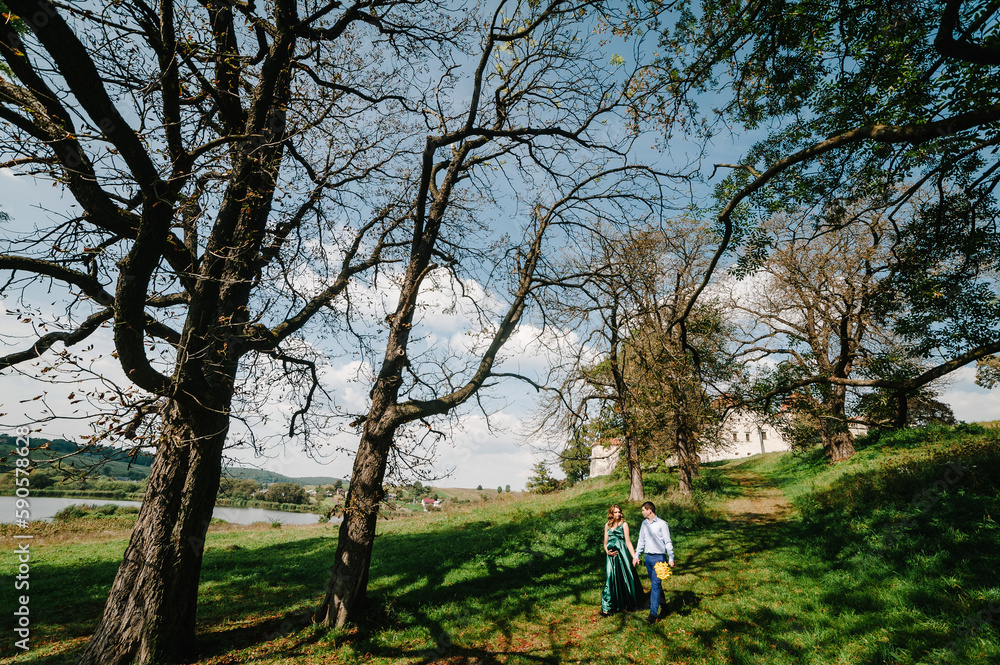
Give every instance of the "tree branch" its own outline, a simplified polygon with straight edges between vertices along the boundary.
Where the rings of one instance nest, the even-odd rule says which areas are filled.
[[[964,38],[955,39],[954,34],[959,27],[958,22],[962,0],[949,0],[942,13],[939,29],[934,41],[935,50],[943,56],[981,65],[1000,65],[1000,49],[987,47]]]

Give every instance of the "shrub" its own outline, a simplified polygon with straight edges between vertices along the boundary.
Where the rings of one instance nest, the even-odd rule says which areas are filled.
[[[68,521],[74,519],[82,518],[85,514],[83,507],[74,504],[64,508],[56,513],[53,518],[54,521],[59,522]]]

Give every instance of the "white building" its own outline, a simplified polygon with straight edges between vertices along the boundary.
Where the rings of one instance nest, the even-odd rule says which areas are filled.
[[[719,449],[701,451],[701,462],[742,458],[757,454],[790,451],[792,446],[785,440],[780,431],[750,412],[733,412],[724,421]]]
[[[602,440],[596,443],[591,449],[590,468],[589,477],[595,477],[609,475],[614,471],[621,453],[621,443],[618,438]]]

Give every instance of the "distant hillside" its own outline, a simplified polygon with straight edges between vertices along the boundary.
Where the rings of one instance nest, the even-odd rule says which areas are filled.
[[[264,469],[237,467],[228,467],[223,470],[223,476],[235,479],[251,479],[263,484],[282,482],[292,483],[304,486],[311,485],[331,485],[342,479],[331,477],[291,477],[275,472]]]
[[[33,435],[30,440],[31,458],[37,462],[73,455],[61,461],[62,466],[88,471],[90,475],[140,480],[149,476],[154,457],[144,453],[132,454],[128,451],[107,446],[94,445],[82,446],[72,441],[59,438],[50,438],[43,435]],[[224,470],[224,476],[237,479],[252,479],[262,484],[285,482],[303,485],[319,485],[334,484],[339,479],[332,477],[306,477],[294,478],[264,469],[229,467]],[[16,437],[0,433],[0,458],[8,458],[16,446]]]
[[[133,454],[129,451],[107,446],[97,445],[82,446],[72,441],[59,438],[50,438],[43,435],[33,435],[30,440],[31,458],[37,462],[62,458],[60,463],[63,468],[74,468],[88,471],[95,475],[117,478],[126,477],[138,480],[148,477],[153,459],[151,455],[143,453]],[[5,434],[0,434],[0,457],[9,457],[16,446],[16,438]]]

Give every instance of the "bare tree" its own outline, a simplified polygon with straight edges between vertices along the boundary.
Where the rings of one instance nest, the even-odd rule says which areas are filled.
[[[77,364],[63,350],[109,334],[130,395],[100,435],[146,441],[156,452],[144,503],[84,664],[177,661],[194,644],[195,612],[203,545],[219,484],[223,453],[233,419],[251,418],[268,385],[286,386],[297,403],[288,424],[290,436],[324,425],[334,405],[319,375],[330,345],[378,359],[367,412],[354,415],[361,432],[330,589],[317,618],[328,625],[361,618],[382,480],[407,425],[445,415],[499,377],[493,367],[542,283],[536,273],[547,252],[585,231],[587,218],[619,196],[636,199],[649,172],[630,163],[632,135],[625,127],[637,72],[602,52],[594,31],[611,20],[598,3],[499,3],[492,15],[408,0],[248,3],[116,3],[97,8],[13,0],[0,39],[0,165],[59,184],[80,210],[50,225],[5,238],[0,268],[11,275],[3,288],[34,308],[41,286],[53,284],[64,293],[65,316],[50,316],[27,347],[0,359],[2,369],[41,359]],[[480,281],[490,291],[473,324],[483,343],[460,354],[418,357],[421,298],[435,280],[452,285],[466,303],[477,299],[460,290]],[[364,295],[383,288],[397,296],[386,317],[373,324]]]
[[[278,1],[264,10],[252,4],[129,2],[92,9],[27,0],[10,2],[0,42],[5,68],[0,80],[0,141],[3,165],[61,184],[81,212],[6,241],[0,267],[11,274],[4,291],[19,289],[22,302],[31,303],[40,282],[62,286],[67,314],[39,327],[37,337],[25,350],[0,358],[0,367],[16,366],[109,332],[124,376],[138,390],[104,435],[131,437],[151,423],[155,460],[139,518],[111,589],[102,620],[83,657],[84,664],[175,661],[194,645],[195,608],[204,541],[219,485],[223,450],[245,366],[261,356],[309,373],[316,364],[296,339],[309,321],[327,311],[354,277],[389,259],[407,204],[399,195],[409,187],[407,174],[385,166],[393,158],[413,155],[407,144],[413,130],[399,119],[409,97],[421,97],[411,78],[421,62],[420,43],[448,43],[455,29],[446,20],[422,28],[410,2],[300,3]],[[314,273],[318,288],[302,289],[292,276],[296,270]],[[367,68],[355,44],[367,40],[378,65]]]
[[[395,440],[407,424],[445,414],[471,399],[484,385],[507,373],[493,370],[500,350],[517,328],[527,308],[543,289],[561,287],[564,278],[549,266],[550,257],[590,236],[596,222],[640,205],[649,209],[647,187],[656,192],[657,172],[621,159],[626,153],[620,137],[609,136],[601,120],[621,117],[631,106],[632,77],[606,71],[578,30],[590,20],[576,7],[556,2],[549,5],[528,2],[509,15],[498,10],[483,32],[468,85],[473,93],[463,106],[438,113],[436,133],[427,139],[414,205],[413,236],[395,310],[388,315],[389,330],[384,354],[371,395],[371,408],[356,421],[363,426],[332,577],[325,600],[316,614],[319,622],[338,626],[359,615],[364,603],[382,483]],[[417,300],[426,279],[436,268],[450,271],[458,284],[477,256],[468,254],[466,232],[447,217],[455,190],[483,166],[507,160],[517,163],[519,182],[545,184],[543,197],[534,186],[527,190],[536,199],[523,201],[527,214],[522,236],[502,243],[503,260],[485,262],[508,282],[508,301],[491,317],[478,305],[483,343],[478,355],[458,370],[439,358],[433,384],[412,356]]]

